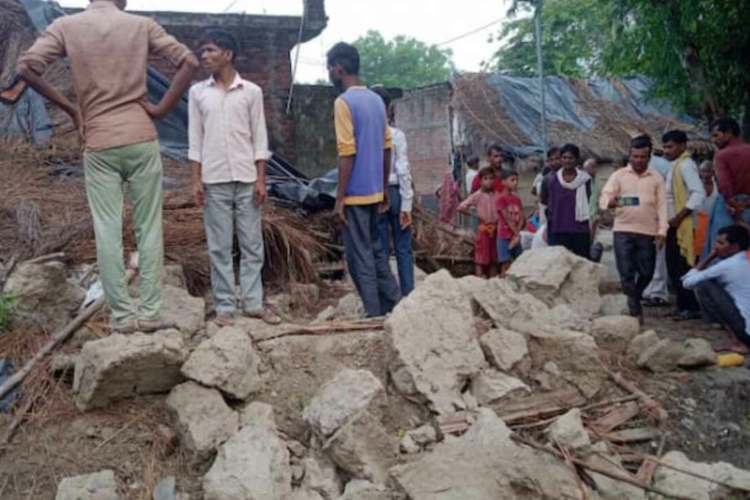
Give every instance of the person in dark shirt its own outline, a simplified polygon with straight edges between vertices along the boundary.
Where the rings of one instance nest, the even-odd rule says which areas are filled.
[[[505,187],[501,179],[501,173],[503,165],[505,150],[499,145],[496,144],[489,147],[487,154],[490,165],[489,166],[494,170],[495,176],[495,180],[494,189],[496,193],[501,193],[504,191]],[[478,175],[474,177],[471,188],[470,193],[475,193],[481,188],[481,177]]]
[[[714,165],[718,182],[718,190],[725,200],[737,222],[746,226],[750,226],[750,145],[741,139],[741,131],[738,123],[734,119],[726,117],[717,120],[711,125],[712,139],[718,150],[714,158]]]

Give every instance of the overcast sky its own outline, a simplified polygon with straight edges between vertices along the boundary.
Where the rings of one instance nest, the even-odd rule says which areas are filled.
[[[401,34],[411,36],[431,44],[441,44],[497,21],[494,25],[443,46],[454,51],[454,62],[460,71],[479,70],[482,61],[489,58],[495,50],[487,41],[488,35],[497,32],[509,6],[509,0],[467,0],[457,1],[413,0],[326,0],[326,8],[329,19],[328,27],[320,36],[304,45],[301,52],[297,80],[308,83],[327,76],[325,69],[324,56],[328,48],[338,41],[352,41],[372,29],[380,31],[388,38]],[[302,11],[303,0],[216,0],[209,2],[202,0],[129,0],[128,10],[163,10],[205,12],[235,12],[300,15]],[[59,0],[63,6],[84,6],[88,4],[88,0]]]

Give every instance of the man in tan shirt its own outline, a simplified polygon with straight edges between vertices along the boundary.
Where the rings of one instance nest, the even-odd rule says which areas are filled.
[[[653,277],[655,266],[657,249],[664,247],[668,226],[666,199],[666,192],[663,179],[657,172],[649,169],[652,146],[650,138],[646,136],[639,136],[631,142],[629,165],[612,174],[602,191],[599,205],[602,210],[615,209],[614,246],[617,266],[621,279],[623,290],[628,299],[629,313],[642,321],[642,295]]]
[[[92,0],[85,12],[56,19],[19,60],[18,73],[34,89],[64,110],[75,123],[85,144],[84,163],[87,195],[93,218],[101,280],[111,313],[114,330],[124,333],[157,331],[168,326],[161,318],[161,273],[163,261],[162,215],[162,166],[154,120],[166,116],[187,89],[198,62],[194,55],[153,20],[125,13],[126,0]],[[132,201],[140,261],[140,310],[136,311],[126,287],[122,239],[122,215],[125,182]],[[147,102],[146,74],[149,55],[165,57],[179,69],[171,86],[159,104]],[[78,108],[44,80],[43,73],[53,61],[68,56],[78,103]]]

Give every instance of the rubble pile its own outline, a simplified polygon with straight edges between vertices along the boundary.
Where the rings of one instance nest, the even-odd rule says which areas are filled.
[[[445,500],[558,498],[629,499],[695,498],[716,499],[744,498],[750,491],[750,473],[725,464],[693,463],[676,450],[653,458],[638,443],[657,443],[664,429],[664,409],[623,375],[612,372],[614,356],[651,372],[705,366],[715,361],[709,347],[696,338],[679,342],[660,340],[655,332],[642,332],[636,319],[605,314],[608,300],[599,293],[601,268],[556,247],[528,253],[514,265],[507,280],[456,279],[444,270],[427,276],[382,325],[370,321],[351,331],[321,319],[307,326],[284,324],[272,327],[255,320],[241,319],[232,327],[220,328],[209,322],[184,322],[179,329],[152,335],[115,335],[85,343],[75,359],[74,398],[81,410],[100,408],[118,400],[148,394],[164,394],[170,421],[183,450],[204,465],[200,486],[205,500]],[[96,475],[71,478],[60,483],[57,498],[125,498],[111,470]],[[184,316],[203,311],[203,302],[181,301]],[[352,306],[327,312],[329,321],[352,315]]]

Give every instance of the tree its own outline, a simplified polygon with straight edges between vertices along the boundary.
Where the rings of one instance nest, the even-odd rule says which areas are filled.
[[[750,2],[733,0],[545,0],[543,15],[544,28],[543,45],[546,74],[576,77],[646,75],[654,82],[652,94],[669,100],[680,110],[703,116],[708,120],[723,114],[743,115],[746,135],[750,134],[750,32]],[[533,43],[533,21],[528,18],[517,18],[505,25],[499,35],[506,43],[495,55],[488,68],[520,75],[535,75],[535,55]],[[534,5],[536,0],[518,0],[513,4],[523,12],[524,5]]]
[[[453,67],[451,60],[452,52],[448,49],[441,49],[434,45],[428,45],[416,39],[403,36],[398,36],[387,42],[379,31],[369,31],[366,35],[356,40],[354,44],[360,52],[361,64],[360,75],[368,85],[381,84],[390,87],[412,88],[449,80]]]
[[[604,59],[605,67],[613,74],[638,72],[654,78],[656,94],[670,99],[682,109],[704,113],[709,120],[721,114],[744,114],[746,135],[750,132],[750,33],[747,29],[750,19],[750,3],[745,1],[727,0],[616,0],[619,9],[617,23],[617,45],[609,46]]]
[[[545,0],[542,13],[543,31],[542,41],[545,74],[582,78],[600,71],[603,52],[611,23],[611,6],[608,2],[597,0]],[[504,25],[496,38],[505,42],[486,66],[487,69],[520,76],[537,76],[537,64],[533,21],[529,7],[536,5],[533,1],[516,1],[510,12],[512,18],[524,13],[525,17],[516,18]]]

